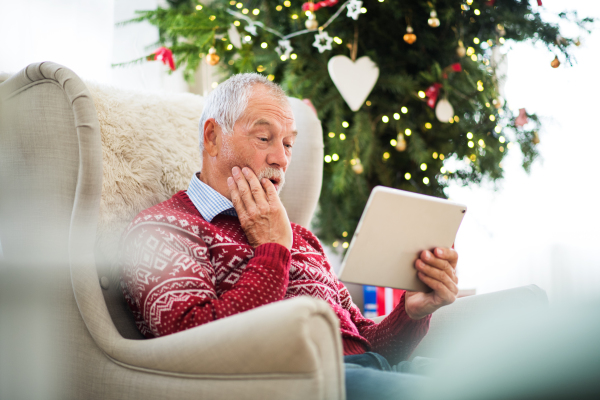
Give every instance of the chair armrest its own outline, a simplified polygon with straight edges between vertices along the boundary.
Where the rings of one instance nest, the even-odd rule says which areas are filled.
[[[197,376],[239,375],[280,374],[301,374],[312,375],[321,370],[333,371],[339,380],[343,377],[341,336],[339,332],[339,321],[327,303],[308,297],[299,297],[271,304],[168,336],[146,340],[135,340],[121,339],[106,353],[112,359],[123,366],[160,373]]]
[[[545,291],[535,285],[529,285],[521,287],[480,295],[466,297],[458,299],[451,305],[444,307],[433,313],[428,333],[411,355],[411,359],[417,356],[437,358],[442,354],[442,350],[452,346],[455,340],[466,333],[475,326],[492,317],[500,315],[520,314],[527,312],[536,312],[548,308],[548,301]]]

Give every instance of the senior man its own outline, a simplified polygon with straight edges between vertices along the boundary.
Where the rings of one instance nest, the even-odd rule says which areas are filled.
[[[336,277],[317,238],[306,228],[290,222],[278,195],[285,182],[285,173],[291,161],[297,133],[291,108],[282,89],[258,74],[239,74],[219,85],[207,98],[200,122],[201,171],[193,175],[187,191],[181,191],[168,200],[140,213],[129,226],[122,240],[122,285],[125,296],[135,316],[138,328],[147,337],[164,336],[287,298],[308,295],[327,301],[339,318],[345,358],[347,392],[348,398],[395,398],[399,395],[410,395],[421,377],[392,371],[411,369],[405,361],[427,332],[431,313],[454,300],[458,291],[455,270],[458,256],[453,249],[437,248],[432,252],[424,250],[415,264],[420,279],[434,290],[429,293],[406,292],[392,312],[378,324],[362,316],[345,287]]]

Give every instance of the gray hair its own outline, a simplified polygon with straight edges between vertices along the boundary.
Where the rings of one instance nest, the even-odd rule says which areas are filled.
[[[199,144],[201,156],[203,149],[203,145],[204,123],[212,117],[221,128],[225,134],[233,134],[233,129],[235,124],[245,111],[254,86],[260,84],[268,89],[274,97],[283,102],[287,102],[286,94],[279,85],[270,81],[262,75],[255,73],[245,73],[232,76],[224,82],[218,85],[216,89],[207,96],[199,124]]]

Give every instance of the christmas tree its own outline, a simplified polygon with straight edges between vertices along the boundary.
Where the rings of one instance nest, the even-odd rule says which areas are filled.
[[[230,1],[214,0],[208,5],[188,0],[170,0],[167,8],[139,12],[139,17],[126,23],[148,21],[158,27],[162,50],[146,58],[174,58],[173,68],[183,68],[186,79],[193,80],[194,72],[203,61],[221,66],[224,78],[235,73],[256,71],[281,84],[290,96],[312,100],[323,126],[325,147],[324,180],[317,222],[318,235],[325,243],[346,248],[372,188],[381,185],[442,197],[450,181],[479,184],[484,179],[497,180],[502,178],[502,159],[515,145],[520,147],[523,168],[527,171],[537,156],[539,119],[523,109],[516,115],[502,99],[502,49],[512,42],[531,41],[545,44],[549,52],[549,68],[572,63],[571,48],[579,43],[579,39],[562,37],[558,25],[543,21],[540,12],[542,0],[532,3],[526,0],[405,0],[327,0],[316,2],[265,0]],[[357,87],[344,83],[340,73],[360,63],[368,73],[355,79]],[[577,25],[586,33],[593,20],[564,12],[558,16]],[[352,89],[362,90],[367,97],[363,100]],[[369,76],[376,82],[369,93]]]

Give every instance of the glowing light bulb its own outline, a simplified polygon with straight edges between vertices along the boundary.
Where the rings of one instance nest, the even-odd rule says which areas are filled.
[[[504,136],[500,136],[499,138],[499,142],[501,143],[505,143],[506,140]]]
[[[333,132],[329,132],[328,136],[331,138],[334,138],[335,137],[335,133]]]
[[[427,165],[426,163],[422,163],[420,166],[420,168],[422,171],[426,171],[427,169]]]
[[[339,137],[340,139],[340,140],[344,141],[346,139],[346,135],[344,133],[340,133]]]
[[[426,129],[430,129],[432,128],[432,124],[428,122],[426,123],[424,124],[426,125],[424,125]]]
[[[386,160],[390,158],[390,153],[388,152],[384,152],[383,155],[383,159]]]
[[[438,153],[436,152],[435,151],[432,155],[433,158],[436,159],[438,158]]]
[[[228,44],[227,49],[228,50],[232,50],[233,49],[233,45],[232,44]]]
[[[348,242],[344,242],[342,245],[343,248],[346,249],[349,247],[349,243]]]
[[[411,130],[407,128],[405,131],[405,134],[406,136],[410,136],[412,134]]]
[[[489,117],[490,121],[495,121],[495,119],[496,119],[494,115],[490,115]]]
[[[268,43],[264,42],[261,43],[261,48],[266,49],[268,47]]]
[[[397,144],[398,143],[396,139],[391,139],[390,142],[391,145],[395,147]]]
[[[339,155],[334,153],[332,156],[332,160],[334,161],[338,161],[339,159]]]
[[[473,141],[469,141],[468,143],[468,147],[471,148],[475,147],[474,146],[474,142]]]
[[[407,107],[402,107],[401,110],[402,113],[405,114],[409,111],[408,110]]]
[[[502,129],[500,126],[496,126],[494,129],[496,133],[500,133]]]
[[[342,234],[343,237],[347,237],[348,236],[348,232],[346,231],[345,230]]]
[[[468,132],[466,136],[467,136],[468,139],[472,139],[473,137],[473,133],[469,132]]]
[[[259,9],[255,9],[252,11],[253,15],[257,15],[261,12],[260,11]]]
[[[480,43],[480,39],[476,37],[473,39],[473,43],[475,44],[479,44]]]
[[[293,53],[290,55],[290,57],[292,60],[296,60],[297,58],[297,54]]]
[[[475,9],[474,12],[474,14],[478,16],[479,14],[480,16],[480,10],[479,9]]]
[[[388,116],[384,115],[383,117],[382,115],[382,120],[384,123],[388,123],[389,121],[389,120]]]
[[[419,91],[418,94],[419,97],[423,99],[424,97],[425,99],[426,94],[425,96],[425,92],[421,91]]]
[[[401,117],[399,113],[395,113],[394,112],[393,117],[395,120],[400,120]]]
[[[411,174],[407,172],[404,176],[406,180],[410,180],[411,178]]]
[[[428,177],[424,177],[423,179],[423,183],[427,185],[430,183],[428,182],[430,182]]]
[[[330,155],[326,155],[324,158],[324,160],[326,163],[330,163],[332,160],[331,156]]]
[[[202,10],[203,6],[201,5],[196,5],[196,10]]]

